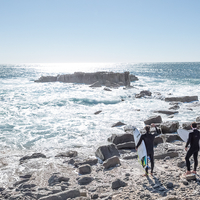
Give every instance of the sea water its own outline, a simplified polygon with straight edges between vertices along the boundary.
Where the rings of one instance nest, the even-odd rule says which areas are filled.
[[[170,106],[169,103],[164,101],[164,97],[175,96],[191,96],[196,95],[200,98],[200,63],[105,63],[41,64],[32,64],[0,65],[0,158],[8,156],[18,161],[21,156],[34,152],[40,152],[50,156],[55,156],[56,153],[71,150],[75,150],[85,155],[93,155],[99,146],[108,144],[107,138],[114,134],[124,134],[123,127],[117,127],[111,128],[113,124],[120,121],[126,124],[133,125],[139,129],[144,126],[144,120],[151,116],[158,115],[153,111],[160,110],[168,110]],[[92,88],[87,85],[81,84],[56,82],[40,83],[33,82],[42,76],[64,74],[78,72],[89,72],[106,71],[121,72],[128,71],[132,74],[137,76],[140,80],[130,83],[134,87],[130,89],[125,89],[122,87],[108,91],[103,90],[104,87],[98,88]],[[195,120],[200,114],[200,107],[196,107],[188,109],[191,103],[182,103],[178,112],[173,118],[169,118],[164,114],[160,114],[163,121],[178,121],[179,123],[196,121]],[[134,96],[143,90],[148,90],[152,93],[152,97],[140,98]],[[101,114],[95,115],[94,113],[101,110]],[[0,167],[4,165],[0,163]]]

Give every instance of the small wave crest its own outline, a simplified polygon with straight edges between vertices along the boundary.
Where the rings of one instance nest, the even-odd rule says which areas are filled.
[[[120,100],[98,100],[94,99],[82,98],[72,98],[69,100],[75,103],[89,106],[91,105],[92,107],[92,105],[103,104],[107,105],[112,104],[116,104],[120,102]]]

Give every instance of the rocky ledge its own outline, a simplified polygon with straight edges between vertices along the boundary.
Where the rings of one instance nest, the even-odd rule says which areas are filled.
[[[41,153],[34,153],[31,155],[27,155],[19,159],[19,169],[12,173],[18,173],[18,177],[8,183],[4,183],[4,185],[0,185],[0,199],[19,200],[29,199],[50,200],[62,200],[71,199],[84,200],[94,199],[115,200],[134,199],[163,200],[200,199],[200,181],[199,176],[193,174],[183,177],[182,175],[186,170],[184,157],[186,153],[184,149],[185,144],[176,134],[171,132],[178,128],[176,123],[159,123],[163,120],[159,117],[155,117],[145,121],[147,124],[151,122],[156,123],[160,126],[166,134],[158,134],[154,142],[155,158],[154,176],[143,177],[144,171],[138,161],[137,154],[135,147],[132,130],[130,125],[124,126],[124,132],[120,135],[112,135],[108,140],[110,144],[98,147],[93,157],[84,157],[79,155],[76,151],[72,150],[58,153],[51,158]],[[155,132],[154,127],[150,131]],[[2,168],[1,173],[4,173]]]
[[[138,79],[136,76],[132,75],[128,72],[121,73],[107,72],[100,72],[88,73],[80,72],[76,72],[73,74],[69,74],[53,76],[42,76],[37,80],[34,81],[37,82],[56,82],[56,81],[68,83],[75,83],[92,84],[94,88],[95,87],[98,87],[103,85],[107,87],[126,86],[130,87],[130,82],[138,80]]]

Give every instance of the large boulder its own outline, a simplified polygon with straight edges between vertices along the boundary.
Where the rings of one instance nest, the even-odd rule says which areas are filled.
[[[132,142],[128,142],[122,143],[116,145],[117,147],[117,149],[135,149],[135,144],[132,140]]]
[[[118,135],[114,134],[111,134],[113,135],[109,138],[108,139],[109,142],[111,142],[116,145],[123,143],[134,141],[134,139],[133,134],[129,133],[125,133],[125,134]]]
[[[96,150],[95,155],[100,158],[100,159],[104,161],[111,157],[116,156],[120,157],[119,151],[117,150],[116,145],[112,144],[109,145],[101,146]]]
[[[179,122],[175,121],[169,121],[161,123],[160,127],[161,126],[162,133],[172,133],[176,132],[179,127]]]
[[[114,156],[110,158],[103,162],[103,167],[104,165],[105,169],[110,169],[108,168],[115,167],[117,165],[121,164],[119,158],[120,157]]]
[[[151,96],[153,94],[151,92],[147,90],[144,90],[142,91],[138,94],[135,95],[136,98],[139,98],[147,96]]]
[[[88,73],[80,72],[76,72],[73,74],[69,74],[53,76],[44,76],[40,77],[37,81],[36,79],[35,82],[53,82],[57,81],[69,83],[78,83],[91,84],[96,83],[93,87],[98,87],[96,86],[104,85],[108,87],[112,86],[116,87],[121,86],[125,86],[129,88],[130,86],[130,81],[137,80],[139,79],[133,75],[130,76],[129,72],[128,71],[123,73],[105,72],[98,72]]]
[[[160,115],[156,116],[152,116],[145,120],[144,123],[146,125],[151,125],[153,123],[162,123],[162,119]]]
[[[198,96],[183,96],[181,97],[167,97],[166,96],[165,101],[169,102],[172,101],[185,102],[198,101]]]

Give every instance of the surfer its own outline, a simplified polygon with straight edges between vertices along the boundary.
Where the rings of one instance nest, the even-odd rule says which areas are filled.
[[[145,127],[146,133],[142,135],[141,136],[139,141],[136,147],[136,151],[140,145],[142,141],[143,140],[145,144],[147,152],[147,156],[149,156],[151,164],[151,175],[153,175],[154,163],[154,148],[153,150],[154,145],[154,141],[156,134],[151,134],[150,131],[150,126],[155,127],[157,134],[159,134],[160,133],[155,124],[151,124],[151,126],[147,125]],[[146,170],[146,174],[143,175],[146,176],[148,175],[148,165],[145,170]],[[148,158],[147,160],[147,166],[148,164]]]
[[[192,173],[196,174],[196,169],[198,165],[198,157],[199,145],[200,133],[197,129],[197,123],[195,122],[193,122],[191,126],[191,127],[193,130],[193,132],[189,133],[189,136],[186,144],[185,149],[187,152],[185,159],[186,160],[187,172],[184,174],[187,175]],[[192,155],[193,155],[194,161],[194,169],[191,173],[190,168],[190,162],[189,160]],[[189,143],[190,145],[190,147],[188,151],[187,150]]]

